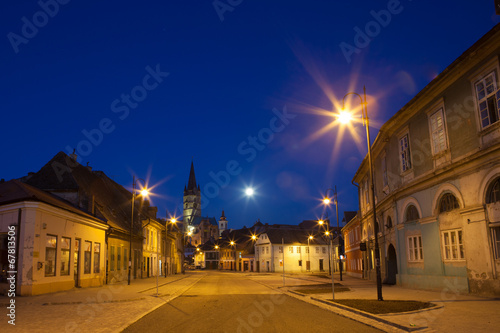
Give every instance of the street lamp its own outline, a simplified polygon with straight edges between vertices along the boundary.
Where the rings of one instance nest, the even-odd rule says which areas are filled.
[[[334,286],[334,282],[333,265],[333,255],[332,253],[331,258],[329,258],[329,264],[331,272],[332,282],[332,298],[334,301],[335,297]],[[327,230],[326,232],[325,230],[325,234],[329,239],[330,243],[330,249],[333,249],[332,238],[332,233]],[[329,249],[329,253],[330,255],[330,251]]]
[[[168,223],[175,224],[177,223],[177,219],[174,217],[169,220],[166,221],[166,236],[165,245],[166,243],[165,250],[165,267],[166,265],[167,252],[168,236]],[[165,276],[166,278],[168,275],[168,267],[166,267],[166,271]],[[170,253],[170,257],[171,265],[172,267],[172,253]],[[169,247],[170,249],[172,248],[170,247]],[[184,269],[183,267],[182,269]]]
[[[234,256],[234,271],[236,271],[236,256],[235,243],[234,241],[230,241],[230,244],[233,249],[234,254],[233,258]]]
[[[367,144],[368,148],[369,170],[370,185],[371,189],[372,201],[372,209],[374,226],[375,234],[375,253],[376,271],[377,293],[377,297],[379,301],[383,301],[382,292],[381,274],[380,265],[380,258],[378,238],[378,227],[376,219],[375,193],[374,186],[373,167],[373,163],[371,153],[371,149],[369,127],[369,120],[367,111],[366,90],[364,85],[363,88],[363,98],[358,94],[354,92],[349,92],[343,97],[342,104],[342,110],[344,109],[345,102],[345,98],[350,95],[355,95],[359,97],[361,102],[362,115],[363,125],[366,126]],[[343,122],[347,122],[351,117],[344,116],[346,112],[341,112],[339,115],[339,119]]]
[[[128,281],[128,285],[130,285],[131,279],[132,254],[132,236],[133,232],[134,214],[134,209],[135,201],[136,193],[135,195],[136,189],[136,185],[137,187],[136,181],[140,180],[144,183],[146,183],[143,179],[139,178],[136,179],[134,174],[133,176],[132,198],[131,217],[130,232],[129,253]],[[143,188],[140,193],[142,197],[146,197],[149,193],[147,189]]]

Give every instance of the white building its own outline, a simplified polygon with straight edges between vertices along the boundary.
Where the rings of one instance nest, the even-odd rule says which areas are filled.
[[[290,273],[321,272],[329,272],[330,262],[330,250],[329,241],[320,235],[311,235],[310,231],[302,229],[289,229],[281,228],[275,229],[269,228],[266,232],[259,235],[255,245],[255,257],[256,267],[258,272],[282,272],[284,267],[285,272]],[[314,238],[309,239],[310,235]]]

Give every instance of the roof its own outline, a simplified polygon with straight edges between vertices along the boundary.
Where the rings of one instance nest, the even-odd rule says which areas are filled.
[[[86,218],[105,224],[106,221],[97,218],[83,211],[69,202],[57,196],[29,185],[21,182],[18,180],[11,180],[6,182],[0,183],[0,205],[5,205],[13,203],[27,201],[38,202],[42,202],[52,206],[58,208],[71,212]]]
[[[328,244],[327,240],[319,234],[311,234],[311,230],[299,229],[279,229],[269,228],[266,233],[269,239],[272,244],[281,244],[282,242],[285,244],[307,244],[309,236],[313,236],[313,239],[309,241],[309,244],[322,245]]]
[[[124,232],[129,232],[132,212],[132,193],[111,179],[103,171],[91,171],[90,168],[83,166],[63,152],[59,152],[45,165],[36,173],[27,179],[25,183],[44,190],[54,192],[74,192],[78,193],[78,203],[79,207],[91,214],[99,215],[106,219],[112,228]],[[143,201],[140,197],[136,197],[134,208],[134,223],[133,228],[135,234],[142,235],[142,222],[140,218],[144,219],[150,217],[156,217],[151,215],[148,201]],[[91,213],[92,201],[95,211]]]
[[[208,221],[210,225],[218,226],[218,223],[215,217],[208,217],[194,216],[192,220],[192,225],[198,225],[205,221]]]
[[[199,185],[197,185],[194,169],[194,164],[192,161],[190,171],[187,188],[185,186],[184,191],[184,195],[195,194],[197,194],[199,191]]]

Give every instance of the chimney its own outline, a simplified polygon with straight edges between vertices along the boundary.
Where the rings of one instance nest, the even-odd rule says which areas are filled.
[[[71,153],[69,157],[74,161],[76,162],[77,160],[77,156],[75,152],[76,152],[76,149],[73,149],[73,153],[72,154]]]

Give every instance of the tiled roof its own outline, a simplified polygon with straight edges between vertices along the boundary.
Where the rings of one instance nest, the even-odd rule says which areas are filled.
[[[211,225],[218,226],[218,223],[215,217],[207,217],[195,216],[194,218],[193,216],[192,223],[194,225],[198,225],[202,223],[204,221],[208,221]]]
[[[95,214],[103,216],[112,228],[125,232],[130,231],[132,193],[106,176],[104,172],[100,171],[93,171],[75,161],[63,152],[59,152],[44,166],[36,173],[25,181],[30,185],[53,193],[72,191],[78,193],[81,208],[89,212],[93,199],[95,206]],[[142,235],[142,224],[139,215],[143,218],[148,218],[147,208],[149,207],[149,202],[143,202],[140,197],[136,198],[134,209],[134,233],[138,235]]]
[[[6,182],[0,183],[0,205],[5,205],[7,204],[25,201],[42,202],[50,205],[79,215],[105,224],[106,221],[96,218],[76,207],[69,202],[57,196],[16,180],[11,180]]]

